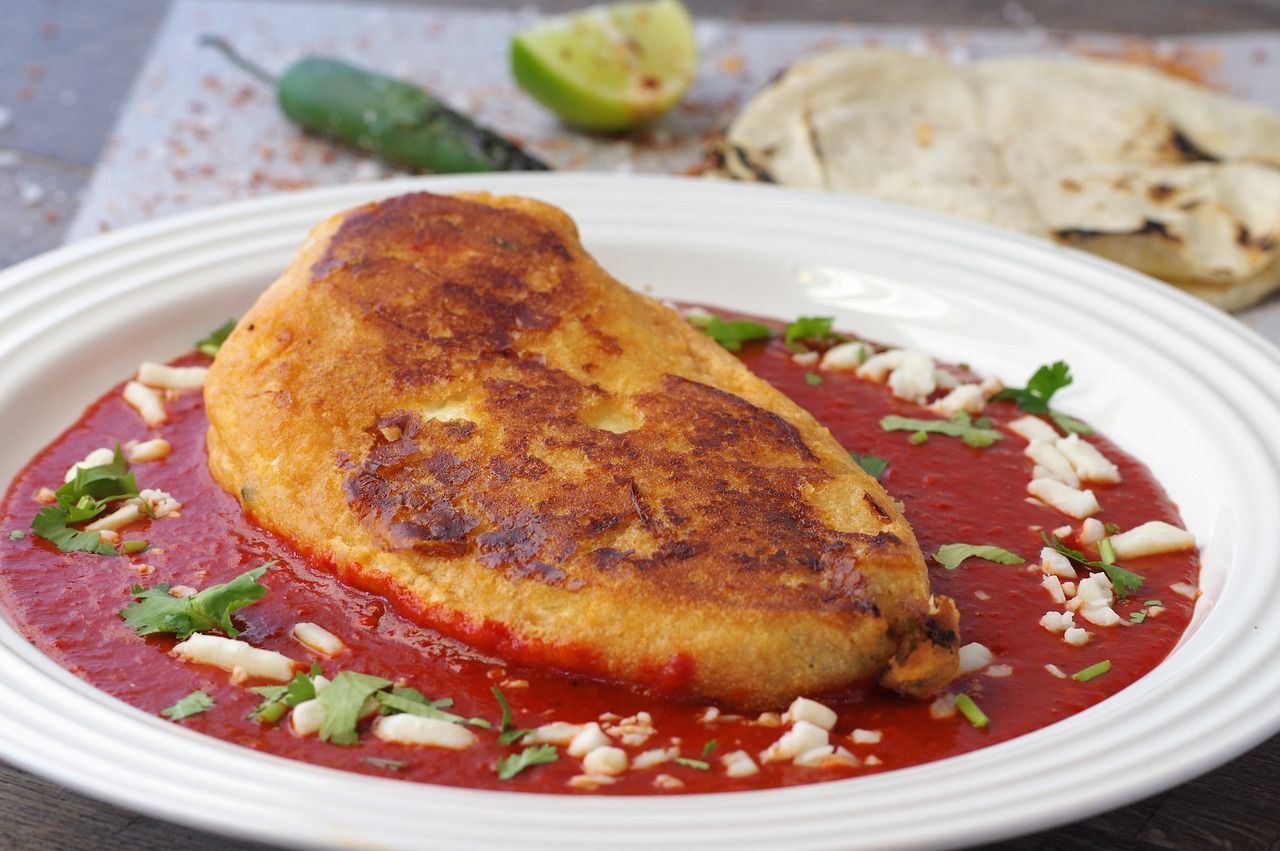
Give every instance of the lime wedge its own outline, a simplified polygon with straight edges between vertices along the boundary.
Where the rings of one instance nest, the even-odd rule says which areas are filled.
[[[617,131],[631,128],[664,114],[684,95],[695,77],[698,59],[692,19],[680,0],[657,0],[653,2],[620,3],[593,7],[565,16],[551,18],[515,36],[511,53],[513,75],[522,88],[566,122],[588,130]]]

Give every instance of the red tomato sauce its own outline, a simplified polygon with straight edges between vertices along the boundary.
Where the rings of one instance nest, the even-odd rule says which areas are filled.
[[[1081,622],[1093,635],[1086,647],[1072,647],[1037,624],[1044,612],[1063,610],[1040,585],[1041,531],[1080,523],[1025,498],[1033,463],[1024,457],[1025,440],[1013,434],[982,450],[941,434],[914,446],[905,431],[883,432],[878,423],[887,414],[936,419],[935,414],[847,373],[825,373],[815,386],[777,341],[745,347],[743,362],[815,415],[845,448],[889,461],[881,483],[902,504],[927,557],[945,543],[995,544],[1020,554],[1029,564],[1010,566],[972,559],[949,571],[930,560],[932,588],[955,599],[961,613],[962,643],[982,642],[1011,673],[1001,678],[980,672],[960,677],[949,690],[968,693],[991,720],[977,729],[960,715],[932,718],[929,703],[906,699],[870,686],[820,698],[840,714],[831,739],[861,759],[862,766],[818,769],[770,762],[751,778],[728,778],[718,756],[741,748],[754,757],[787,730],[730,714],[704,721],[705,705],[675,701],[619,685],[544,669],[513,667],[413,622],[383,597],[347,586],[329,570],[245,519],[235,498],[217,488],[206,469],[204,409],[198,391],[169,400],[170,423],[149,430],[114,388],[34,459],[11,484],[0,510],[0,602],[6,615],[35,646],[84,680],[143,711],[157,713],[197,688],[215,699],[212,710],[175,723],[261,751],[341,769],[446,785],[541,792],[570,792],[567,780],[582,772],[580,761],[561,751],[559,761],[499,781],[493,765],[521,747],[500,745],[494,732],[476,730],[479,743],[464,752],[396,745],[373,738],[365,721],[359,743],[347,748],[292,734],[287,719],[267,727],[248,717],[261,698],[220,670],[182,662],[167,653],[176,641],[167,636],[138,637],[119,617],[134,584],[208,587],[273,559],[266,599],[235,613],[245,641],[308,663],[316,661],[329,678],[346,669],[403,681],[433,699],[453,698],[452,711],[465,716],[500,717],[490,687],[502,687],[520,727],[650,713],[655,734],[628,754],[677,745],[683,757],[698,759],[710,741],[709,770],[668,762],[653,768],[630,770],[597,791],[607,794],[709,792],[785,786],[858,776],[961,754],[1041,728],[1113,695],[1149,671],[1169,653],[1189,622],[1194,602],[1169,587],[1198,581],[1199,562],[1195,552],[1148,556],[1125,564],[1146,577],[1142,589],[1114,605],[1123,623],[1105,629]],[[124,537],[147,539],[153,547],[140,555],[115,557],[62,552],[31,535],[10,540],[9,530],[29,530],[39,488],[60,486],[66,469],[96,448],[162,435],[174,445],[164,460],[132,465],[140,487],[166,490],[182,502],[181,514],[127,528]],[[1176,509],[1142,464],[1102,437],[1089,437],[1122,471],[1121,485],[1091,485],[1103,508],[1098,518],[1126,529],[1154,519],[1181,525]],[[291,637],[299,621],[315,622],[341,638],[347,648],[332,660],[316,656]],[[1084,683],[1051,675],[1047,663],[1069,674],[1109,659],[1110,672]],[[1022,415],[1011,401],[990,403],[986,412],[997,428]],[[1128,618],[1152,598],[1162,602],[1165,611],[1138,624]],[[855,727],[883,734],[877,744],[853,744],[848,736]],[[654,785],[661,773],[684,784],[671,790]],[[208,362],[194,353],[178,363]]]

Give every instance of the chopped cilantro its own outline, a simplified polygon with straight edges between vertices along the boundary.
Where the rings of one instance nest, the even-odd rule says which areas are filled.
[[[831,331],[834,317],[806,317],[802,316],[787,325],[784,334],[784,342],[787,349],[793,351],[803,351],[806,347],[802,344],[807,341],[821,342],[835,338]]]
[[[1087,682],[1108,672],[1111,668],[1111,664],[1109,660],[1104,660],[1079,671],[1071,676],[1072,679],[1082,683]]]
[[[929,433],[923,430],[917,430],[910,435],[908,439],[912,445],[921,445],[929,441]]]
[[[1114,565],[1116,560],[1114,547],[1109,537],[1101,539],[1098,543],[1099,558],[1102,563],[1109,565]]]
[[[524,748],[519,754],[511,754],[499,760],[497,764],[497,772],[499,779],[504,780],[510,779],[526,769],[538,765],[549,764],[558,761],[559,756],[554,746],[543,744]]]
[[[701,758],[705,760],[718,746],[717,740],[713,739],[704,744],[701,754]]]
[[[823,378],[820,374],[810,371],[805,373],[805,381],[810,386],[820,386],[823,382]]]
[[[115,547],[102,542],[99,532],[86,532],[72,528],[72,524],[83,522],[101,514],[111,502],[139,496],[135,476],[130,471],[118,444],[113,459],[107,464],[90,467],[78,467],[72,480],[63,484],[55,492],[56,504],[42,508],[33,519],[31,527],[35,534],[55,545],[62,552],[87,552],[103,555],[119,555]]]
[[[364,702],[378,692],[392,685],[391,681],[383,678],[350,671],[345,671],[338,674],[323,691],[316,694],[315,698],[325,709],[324,718],[318,733],[319,739],[336,745],[348,746],[358,743],[358,734],[356,728]]]
[[[967,694],[961,694],[956,697],[955,704],[956,709],[976,728],[986,728],[990,720]]]
[[[719,317],[713,317],[701,330],[726,349],[735,352],[741,350],[743,343],[752,341],[770,339],[775,333],[769,328],[759,323],[743,320],[724,320]]]
[[[379,691],[374,695],[381,705],[382,714],[406,713],[453,723],[470,725],[486,729],[492,728],[490,722],[482,718],[468,718],[452,713],[443,711],[443,707],[451,705],[452,701],[448,699],[436,701],[428,701],[417,689],[407,688],[394,688],[391,692]]]
[[[309,673],[298,672],[292,681],[284,685],[254,687],[250,689],[264,698],[263,702],[250,713],[250,717],[262,723],[270,724],[279,721],[288,709],[316,697],[314,678],[320,675],[320,667],[314,663]]]
[[[198,690],[192,692],[179,700],[173,705],[161,711],[161,715],[175,721],[203,713],[214,706],[214,700],[202,691]]]
[[[180,639],[187,639],[192,633],[221,629],[228,637],[235,638],[239,633],[231,620],[232,612],[258,601],[267,594],[267,587],[256,582],[274,562],[268,562],[260,567],[246,572],[228,582],[211,586],[196,594],[185,598],[172,597],[168,592],[168,583],[162,583],[148,589],[134,584],[131,594],[138,600],[120,611],[121,617],[140,635],[159,633],[171,633]]]
[[[1051,409],[1049,403],[1057,391],[1071,385],[1073,381],[1068,364],[1063,361],[1057,361],[1051,364],[1040,366],[1033,374],[1024,388],[1005,388],[994,395],[992,399],[1008,399],[1014,401],[1022,411],[1032,414],[1049,416],[1063,431],[1089,434],[1093,432],[1086,424]]]
[[[221,346],[236,326],[237,319],[231,319],[195,343],[195,348],[200,352],[212,358],[216,356]]]
[[[1146,608],[1130,613],[1129,618],[1130,622],[1136,624],[1140,624],[1144,623],[1148,616],[1148,612]]]
[[[676,757],[673,761],[677,764],[696,769],[706,771],[710,770],[710,765],[707,761],[683,757]]]
[[[1149,599],[1144,602],[1144,606],[1162,606],[1163,604],[1160,599]]]
[[[853,461],[859,465],[866,473],[878,480],[882,477],[888,466],[888,461],[872,454],[860,454],[850,450],[849,454]]]
[[[940,545],[932,558],[948,570],[954,570],[964,561],[970,558],[978,558],[1004,565],[1022,565],[1026,560],[1007,549],[991,545],[976,545],[960,543]]]
[[[12,530],[8,533],[8,537],[10,541],[15,541],[23,539],[26,535],[25,531],[21,530]]]
[[[961,412],[956,414],[948,420],[939,420],[908,418],[895,415],[884,416],[879,424],[884,431],[912,431],[911,442],[915,444],[923,443],[930,432],[953,437],[960,437],[965,444],[977,448],[986,447],[1003,438],[1002,434],[994,429],[977,426],[968,413]]]
[[[1103,572],[1110,580],[1116,593],[1120,598],[1124,598],[1141,587],[1145,577],[1117,565],[1088,559],[1079,551],[1066,546],[1056,535],[1050,536],[1042,531],[1041,535],[1046,544],[1069,559],[1093,570]]]
[[[509,704],[503,694],[497,686],[492,686],[491,691],[502,711],[502,715],[499,727],[500,732],[499,739],[500,744],[509,745],[527,735],[532,730],[515,728],[512,723],[513,717]]]

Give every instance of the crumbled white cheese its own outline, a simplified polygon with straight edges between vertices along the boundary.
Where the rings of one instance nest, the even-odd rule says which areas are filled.
[[[635,756],[631,765],[632,769],[641,770],[669,762],[679,756],[679,749],[675,747],[658,748],[645,751]]]
[[[1109,606],[1114,602],[1114,588],[1109,578],[1102,572],[1091,574],[1080,580],[1077,586],[1076,594],[1069,607],[1074,611],[1083,608]]]
[[[1061,679],[1067,679],[1068,675],[1057,666],[1053,664],[1047,664],[1043,666],[1046,671],[1055,677]]]
[[[771,727],[779,727],[783,725],[782,717],[779,713],[773,712],[762,712],[753,723],[758,726]]]
[[[1051,633],[1062,633],[1074,627],[1074,613],[1070,612],[1047,611],[1042,617],[1038,624]]]
[[[758,774],[760,769],[748,753],[740,749],[723,755],[720,761],[724,765],[726,775],[730,777],[739,778]]]
[[[1056,430],[1044,420],[1032,415],[1027,415],[1008,423],[1007,427],[1012,431],[1030,442],[1043,441],[1051,442],[1056,440],[1059,436]]]
[[[1109,606],[1091,606],[1082,608],[1079,612],[1084,619],[1097,626],[1108,627],[1119,623],[1121,619],[1118,614]]]
[[[628,758],[626,752],[620,748],[611,746],[603,746],[589,752],[582,761],[583,770],[588,774],[594,775],[615,776],[625,772],[628,767]]]
[[[949,417],[961,412],[965,412],[975,416],[981,414],[986,404],[986,399],[980,386],[976,384],[962,384],[953,389],[945,396],[928,406],[935,411]]]
[[[859,378],[877,382],[884,382],[892,371],[904,363],[907,352],[899,349],[891,349],[873,355],[857,367],[856,373]]]
[[[828,744],[814,748],[797,755],[793,760],[793,764],[803,767],[823,767],[829,757],[833,756],[835,750],[834,746]]]
[[[933,701],[929,708],[930,717],[936,720],[944,720],[953,716],[956,714],[955,704],[956,694],[942,694]]]
[[[994,654],[983,644],[974,642],[960,646],[958,653],[959,674],[965,674],[980,670],[991,664],[994,659]]]
[[[698,719],[701,723],[708,724],[716,722],[722,711],[718,708],[713,706],[709,706],[704,709],[702,714]]]
[[[74,463],[67,471],[64,478],[64,483],[69,483],[74,479],[79,469],[101,466],[111,463],[114,459],[114,450],[106,448],[99,448],[92,451],[81,461]]]
[[[374,723],[372,730],[374,736],[383,741],[404,745],[434,747],[453,750],[466,750],[477,742],[475,735],[463,725],[407,713],[380,716]]]
[[[144,516],[137,501],[132,500],[111,513],[98,518],[84,527],[86,531],[118,530],[126,527],[140,520]]]
[[[1079,479],[1071,463],[1063,454],[1058,451],[1052,443],[1037,440],[1028,444],[1024,451],[1024,455],[1030,459],[1051,478],[1074,488],[1080,484]]]
[[[871,349],[866,343],[859,341],[848,341],[836,345],[829,349],[822,355],[821,368],[827,370],[855,370],[871,356]]]
[[[1095,544],[1106,536],[1105,526],[1099,519],[1090,517],[1083,521],[1078,538],[1079,543],[1087,545]]]
[[[181,584],[172,586],[167,590],[170,596],[177,598],[185,598],[193,596],[199,592],[193,587]]]
[[[1110,540],[1117,559],[1127,559],[1162,553],[1193,549],[1195,545],[1195,538],[1190,532],[1162,521],[1149,521],[1131,529],[1113,536]]]
[[[577,758],[583,757],[594,749],[611,745],[611,740],[603,731],[598,723],[590,722],[581,728],[580,732],[573,736],[567,746],[567,751],[570,756]]]
[[[149,516],[158,519],[173,515],[181,509],[182,505],[178,500],[168,493],[161,490],[148,488],[139,491],[139,497],[128,500],[128,503],[141,507],[145,506],[148,511]]]
[[[990,665],[983,674],[993,678],[1003,678],[1011,676],[1013,672],[1012,666],[1006,664]]]
[[[1069,537],[1072,531],[1072,527],[1068,524],[1060,526],[1053,530],[1053,534],[1060,539],[1065,540]]]
[[[1118,483],[1121,479],[1119,469],[1092,444],[1080,438],[1079,434],[1073,433],[1066,437],[1057,439],[1054,445],[1061,454],[1067,458],[1081,481],[1091,482]]]
[[[837,720],[837,715],[834,711],[822,704],[804,697],[797,697],[791,704],[783,717],[783,722],[792,723],[803,720],[815,725],[825,730],[832,730]]]
[[[685,783],[679,779],[668,774],[663,773],[657,775],[654,779],[652,784],[656,789],[665,790],[672,790],[684,788]]]
[[[877,730],[855,729],[849,735],[850,740],[855,744],[877,744],[882,741],[883,735],[881,731]]]
[[[878,766],[884,763],[882,760],[873,754],[868,756],[864,760],[864,764],[870,767]]]
[[[156,438],[126,446],[127,459],[132,463],[142,463],[156,461],[168,456],[172,450],[171,444],[163,438]]]
[[[935,369],[935,383],[938,389],[950,391],[959,386],[961,382],[954,374],[946,370],[939,369]]]
[[[921,352],[909,351],[902,364],[893,370],[888,379],[888,384],[892,394],[901,399],[922,403],[936,389],[935,370],[932,358]]]
[[[1076,595],[1077,587],[1075,582],[1068,581],[1061,583],[1061,587],[1066,598],[1072,598]]]
[[[567,746],[584,729],[584,725],[561,722],[555,722],[539,726],[531,731],[520,740],[523,745],[550,744],[561,746]]]
[[[643,745],[655,732],[650,714],[642,711],[633,716],[621,719],[616,724],[606,725],[605,730],[610,736],[619,739],[624,745],[635,747]]]
[[[998,377],[990,376],[981,381],[980,387],[985,397],[989,398],[1004,390],[1004,384]]]
[[[1050,574],[1044,576],[1041,584],[1046,590],[1057,604],[1062,605],[1067,601],[1063,590],[1061,581],[1059,577],[1055,575]]]
[[[616,782],[616,778],[603,775],[579,774],[572,777],[567,783],[572,788],[581,791],[593,791],[604,785],[610,785]]]
[[[316,734],[323,724],[326,714],[326,706],[316,699],[310,699],[297,704],[290,713],[290,727],[295,734],[301,736],[307,736]]]
[[[1180,582],[1169,585],[1170,590],[1177,594],[1193,601],[1197,599],[1199,595],[1199,589],[1194,585]]]
[[[791,360],[797,364],[810,367],[818,363],[820,356],[818,352],[812,351],[807,351],[803,352],[798,352],[791,355]]]
[[[1042,572],[1066,579],[1075,579],[1078,574],[1068,558],[1051,547],[1043,547],[1040,553],[1040,565]]]
[[[1028,493],[1050,506],[1077,519],[1082,519],[1098,512],[1100,507],[1092,490],[1078,490],[1053,479],[1040,478],[1031,480],[1027,487]]]
[[[159,394],[153,389],[135,381],[128,381],[125,386],[122,395],[124,401],[136,410],[148,426],[155,426],[165,423],[169,418],[163,401]]]
[[[141,364],[137,372],[137,381],[151,387],[172,390],[191,390],[203,388],[208,368],[198,366],[186,367],[173,367],[148,361]]]
[[[1074,627],[1066,630],[1063,634],[1064,641],[1069,644],[1075,646],[1083,646],[1088,643],[1091,635],[1085,628]]]
[[[828,744],[828,731],[809,722],[801,720],[795,723],[792,728],[760,754],[761,762],[789,760],[808,750]]]
[[[210,665],[230,672],[233,668],[242,667],[251,677],[286,682],[293,678],[296,662],[280,653],[256,648],[244,641],[201,633],[196,633],[172,648],[171,653],[186,661]]]
[[[292,632],[294,638],[307,648],[319,654],[327,656],[334,656],[340,653],[346,648],[342,640],[332,633],[316,624],[308,622],[300,622],[294,625]]]
[[[983,590],[976,590],[974,593],[975,598],[982,601],[987,601],[991,600],[991,595]]]

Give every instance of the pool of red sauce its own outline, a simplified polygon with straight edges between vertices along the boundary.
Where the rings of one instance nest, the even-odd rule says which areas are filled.
[[[124,537],[147,539],[153,548],[132,558],[66,554],[29,535],[16,541],[0,534],[0,600],[6,615],[33,644],[83,680],[145,711],[157,713],[195,688],[217,700],[213,710],[176,723],[253,749],[351,771],[456,786],[564,793],[581,764],[563,753],[558,763],[528,770],[508,782],[496,779],[494,761],[512,751],[481,730],[478,745],[465,752],[398,746],[364,734],[356,747],[340,747],[292,735],[286,722],[266,728],[247,717],[259,698],[218,669],[182,663],[168,654],[172,638],[136,636],[118,617],[134,583],[208,586],[274,558],[267,599],[237,613],[245,640],[307,662],[318,661],[327,675],[350,669],[406,681],[432,698],[450,697],[460,714],[498,717],[489,687],[500,684],[513,706],[517,726],[529,727],[555,720],[585,723],[608,711],[623,716],[649,711],[657,734],[631,754],[677,741],[684,756],[697,758],[708,741],[717,741],[709,772],[671,763],[627,772],[600,794],[656,794],[653,779],[664,772],[686,784],[675,793],[777,787],[864,775],[961,754],[1041,728],[1111,696],[1149,671],[1169,653],[1191,618],[1192,601],[1170,590],[1172,583],[1196,583],[1200,566],[1193,552],[1154,556],[1127,563],[1147,578],[1143,588],[1115,606],[1125,622],[1109,629],[1088,626],[1094,637],[1085,648],[1072,647],[1037,625],[1044,612],[1057,608],[1040,585],[1040,571],[971,560],[952,572],[930,563],[932,588],[955,599],[962,614],[963,642],[983,642],[1013,674],[1003,679],[972,673],[951,687],[972,696],[991,719],[988,729],[975,729],[960,716],[931,719],[929,705],[869,687],[823,697],[840,715],[831,740],[876,765],[826,770],[771,763],[753,778],[726,778],[715,756],[740,748],[756,755],[784,731],[741,721],[702,722],[703,705],[656,697],[619,685],[545,670],[511,667],[410,621],[382,597],[350,588],[282,540],[255,527],[207,473],[204,446],[205,417],[199,392],[170,400],[171,422],[151,430],[121,400],[119,386],[90,406],[81,419],[32,460],[11,485],[0,509],[1,531],[26,530],[39,507],[32,497],[41,486],[57,487],[66,469],[96,447],[162,435],[175,447],[163,461],[134,465],[140,487],[166,489],[183,503],[181,515],[130,528]],[[917,447],[904,432],[883,432],[878,424],[883,415],[933,416],[919,406],[893,398],[885,387],[835,372],[813,387],[779,343],[748,346],[743,362],[815,415],[847,449],[888,459],[882,485],[902,503],[926,554],[949,542],[997,544],[1037,562],[1041,530],[1064,526],[1070,518],[1024,498],[1031,467],[1015,434],[983,450],[940,435]],[[1091,438],[1123,471],[1121,485],[1093,485],[1103,508],[1100,519],[1127,528],[1155,518],[1181,524],[1176,509],[1142,465],[1101,436]],[[348,648],[336,659],[316,658],[291,637],[291,627],[301,620],[316,622],[341,637]],[[1112,671],[1087,683],[1055,678],[1043,667],[1049,662],[1071,674],[1106,658]],[[1164,601],[1164,614],[1130,626],[1127,616],[1153,597]],[[1000,425],[1022,415],[1010,402],[990,404],[986,414]],[[853,745],[846,736],[854,727],[883,731],[878,745]],[[396,767],[370,763],[370,757],[396,761]],[[207,362],[193,353],[180,363]]]

